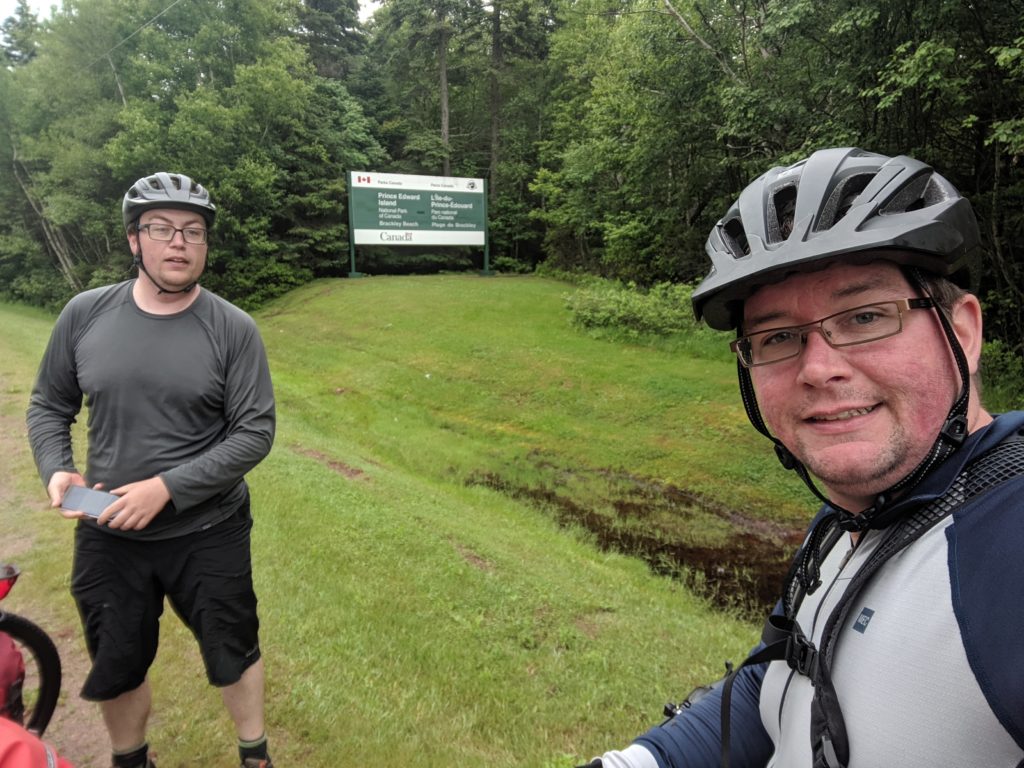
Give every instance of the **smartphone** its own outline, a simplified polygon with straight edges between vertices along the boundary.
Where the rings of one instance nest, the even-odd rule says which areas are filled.
[[[91,517],[97,517],[111,504],[120,497],[104,491],[95,490],[83,486],[71,485],[62,500],[61,504],[62,508],[74,511],[80,511]]]

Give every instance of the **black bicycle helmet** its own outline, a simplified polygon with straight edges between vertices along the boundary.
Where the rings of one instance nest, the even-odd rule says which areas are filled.
[[[865,263],[883,257],[905,267],[915,267],[948,278],[965,288],[968,279],[967,258],[979,242],[978,226],[969,202],[944,178],[924,163],[905,156],[889,157],[853,148],[834,148],[816,151],[807,159],[790,166],[772,168],[749,185],[711,232],[704,247],[712,263],[711,271],[692,295],[693,312],[713,328],[727,330],[739,327],[743,302],[760,286],[782,280],[791,273],[819,270],[834,262]]]
[[[209,228],[213,225],[216,209],[206,189],[186,175],[166,172],[159,172],[140,179],[133,184],[124,197],[122,206],[123,220],[125,228],[137,222],[144,211],[151,209],[173,209],[194,211],[203,216]]]

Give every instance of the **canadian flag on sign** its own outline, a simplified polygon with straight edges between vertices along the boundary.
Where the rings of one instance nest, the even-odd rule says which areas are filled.
[[[367,176],[357,175],[356,179],[358,183],[371,183],[371,177]]]

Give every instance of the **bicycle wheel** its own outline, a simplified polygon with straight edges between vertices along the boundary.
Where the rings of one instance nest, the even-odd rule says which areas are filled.
[[[46,632],[28,619],[8,612],[0,612],[0,631],[12,638],[24,657],[26,670],[23,694],[25,706],[24,727],[39,735],[44,732],[56,708],[61,686],[62,670],[59,654],[56,647]]]

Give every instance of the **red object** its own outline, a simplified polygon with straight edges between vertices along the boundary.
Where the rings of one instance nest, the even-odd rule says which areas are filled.
[[[0,631],[0,717],[12,720],[20,724],[24,714],[24,705],[22,697],[22,691],[25,675],[24,659],[19,649],[10,636]]]
[[[15,566],[4,564],[0,566],[0,601],[10,592],[18,578],[20,572]]]
[[[14,722],[0,718],[0,768],[75,768],[69,761],[59,756],[53,748]]]

